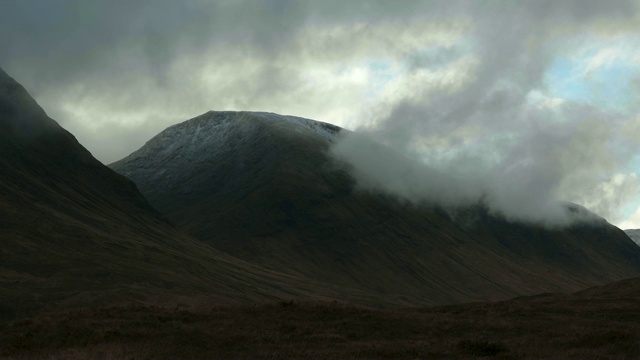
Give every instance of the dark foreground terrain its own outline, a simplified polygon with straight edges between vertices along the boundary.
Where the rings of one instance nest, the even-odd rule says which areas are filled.
[[[619,282],[569,295],[548,294],[499,302],[398,310],[377,310],[334,303],[281,302],[262,306],[210,307],[181,304],[171,308],[140,305],[118,306],[89,310],[57,311],[0,325],[0,359],[168,359],[245,358],[356,359],[379,358],[528,358],[623,359],[640,357],[640,279]]]

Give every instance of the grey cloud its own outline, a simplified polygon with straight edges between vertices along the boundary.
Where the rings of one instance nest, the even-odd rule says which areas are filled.
[[[385,116],[376,120],[374,127],[360,129],[395,150],[424,163],[427,174],[397,168],[400,162],[385,159],[375,152],[363,152],[357,149],[361,140],[348,136],[334,148],[334,155],[352,164],[356,174],[366,186],[384,189],[410,199],[448,205],[469,205],[483,200],[494,211],[514,220],[542,222],[548,225],[561,225],[568,222],[567,214],[560,200],[583,200],[586,193],[596,197],[603,178],[630,158],[613,158],[610,148],[616,140],[616,114],[604,114],[592,107],[568,103],[555,111],[531,109],[529,96],[533,91],[544,90],[544,74],[562,44],[561,38],[589,30],[590,22],[605,20],[612,23],[633,20],[637,12],[632,2],[611,3],[574,1],[554,2],[478,2],[463,11],[475,11],[473,40],[480,61],[473,73],[474,77],[464,88],[452,94],[442,88],[399,100]],[[461,147],[452,155],[443,155],[432,149],[416,149],[415,142],[427,137],[439,137],[448,141],[450,148]],[[590,206],[607,216],[615,214],[621,203],[600,192],[601,199]],[[465,149],[456,138],[457,130],[470,127],[481,130],[475,135],[485,145],[473,144]],[[627,182],[618,186],[627,195],[637,188]],[[495,134],[501,134],[512,141],[496,138]]]
[[[148,112],[137,116],[153,120],[165,109],[173,123],[210,109],[208,96],[220,92],[204,89],[195,77],[199,69],[181,69],[177,63],[208,57],[212,53],[227,54],[215,60],[233,64],[235,59],[255,58],[263,62],[251,75],[255,77],[253,84],[242,84],[242,80],[225,85],[232,99],[225,102],[251,107],[252,91],[287,91],[286,80],[292,76],[281,72],[274,60],[305,20],[302,7],[291,1],[194,1],[188,2],[166,1],[81,1],[77,0],[35,1],[10,0],[4,3],[0,18],[0,42],[7,50],[0,52],[0,64],[22,82],[62,125],[85,134],[79,136],[90,149],[103,140],[99,137],[110,136],[124,142],[122,153],[97,147],[92,149],[100,159],[113,161],[140,146],[146,139],[120,134],[121,127],[102,128],[99,135],[70,120],[72,114],[66,105],[73,103],[75,107],[94,105],[94,109],[118,109],[118,114]],[[171,124],[164,121],[157,121],[152,127],[157,131]],[[93,113],[83,120],[90,124],[102,115]],[[147,131],[133,130],[138,133],[147,135]],[[233,69],[241,74],[245,69]],[[191,63],[202,65],[204,60]]]
[[[181,2],[165,0],[153,1],[89,1],[72,0],[50,1],[10,1],[4,4],[0,18],[0,42],[8,49],[0,54],[0,63],[16,72],[29,85],[38,83],[34,88],[82,83],[88,86],[117,77],[135,77],[144,76],[156,79],[161,87],[165,82],[165,77],[175,62],[181,58],[200,55],[216,47],[225,52],[227,47],[243,50],[245,56],[274,57],[306,19],[301,7],[290,1],[193,1]]]
[[[427,167],[411,165],[389,169],[360,149],[362,140],[342,143],[335,152],[361,166],[360,179],[368,186],[384,187],[411,199],[422,198],[449,204],[466,202],[482,197],[493,203],[495,210],[522,219],[538,219],[556,211],[556,199],[579,199],[605,215],[612,214],[619,201],[596,201],[583,194],[610,199],[596,190],[632,155],[631,150],[612,157],[610,148],[624,125],[615,117],[588,106],[566,104],[554,110],[534,110],[529,104],[532,91],[544,91],[546,70],[557,54],[565,50],[574,34],[589,36],[590,31],[634,31],[637,2],[586,0],[499,1],[325,0],[152,1],[6,0],[0,13],[0,65],[26,86],[49,113],[78,137],[98,158],[108,163],[128,154],[165,127],[212,109],[283,111],[306,117],[331,112],[332,103],[351,108],[344,118],[317,118],[324,121],[366,125],[359,129],[390,147],[402,157],[419,158]],[[362,95],[342,92],[343,83],[320,71],[321,85],[305,77],[308,71],[337,68],[380,56],[409,70],[407,76],[392,95],[375,104],[365,103]],[[468,79],[452,93],[446,80],[441,85],[413,83],[426,71],[437,72],[470,55],[477,58]],[[460,44],[441,43],[405,46],[403,39],[435,30],[459,31],[464,39]],[[441,142],[441,148],[415,147],[420,142]],[[604,122],[614,124],[608,130],[596,125]]]

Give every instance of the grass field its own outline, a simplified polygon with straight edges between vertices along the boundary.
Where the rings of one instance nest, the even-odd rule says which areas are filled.
[[[332,302],[324,303],[280,302],[261,306],[217,307],[178,305],[171,307],[135,305],[53,312],[0,325],[0,359],[201,359],[205,358],[260,359],[293,358],[299,359],[440,358],[485,358],[514,359],[525,358],[632,359],[640,357],[640,298],[616,290],[621,296],[588,292],[571,295],[543,295],[493,303],[478,303],[439,307],[387,310],[371,309]]]

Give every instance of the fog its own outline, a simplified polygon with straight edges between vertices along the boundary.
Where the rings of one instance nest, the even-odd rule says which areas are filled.
[[[484,203],[492,211],[514,221],[539,222],[549,226],[566,225],[571,221],[564,201],[575,201],[607,215],[639,189],[636,176],[612,175],[619,164],[629,161],[638,145],[636,139],[628,139],[624,133],[628,127],[627,115],[614,111],[605,111],[593,105],[551,98],[545,89],[546,72],[561,52],[598,24],[616,24],[621,27],[614,31],[623,31],[630,12],[620,11],[631,3],[604,7],[602,2],[565,1],[561,2],[526,2],[519,6],[493,7],[480,3],[460,11],[474,12],[469,39],[438,53],[461,58],[444,60],[453,66],[458,62],[468,62],[457,78],[449,79],[446,69],[439,69],[435,80],[425,81],[428,85],[416,87],[412,94],[366,125],[357,129],[360,135],[345,136],[332,150],[334,155],[351,164],[355,175],[362,187],[385,190],[414,202],[425,202],[451,207]],[[417,59],[411,74],[418,78],[434,66],[434,59]],[[474,47],[474,56],[465,60],[455,46]],[[608,195],[594,201],[588,196],[608,191]],[[386,146],[375,146],[376,141]]]

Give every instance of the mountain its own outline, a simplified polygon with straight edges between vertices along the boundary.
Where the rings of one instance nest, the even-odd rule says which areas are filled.
[[[640,229],[626,229],[628,230],[624,230],[628,237],[633,240],[636,244],[640,245]]]
[[[208,302],[243,303],[303,297],[350,299],[350,290],[320,284],[298,276],[261,268],[224,254],[201,242],[176,230],[164,217],[151,207],[132,182],[103,165],[78,143],[74,137],[52,120],[17,82],[0,69],[0,202],[0,320],[27,311],[44,307],[86,305],[127,301],[161,302],[166,301],[196,301],[199,297]]]
[[[513,223],[489,214],[482,206],[451,211],[437,207],[411,205],[386,194],[359,190],[345,165],[330,156],[329,149],[344,130],[332,125],[296,117],[254,112],[210,112],[164,130],[140,149],[109,167],[133,180],[149,202],[179,229],[230,255],[278,271],[286,270],[307,278],[373,294],[386,304],[439,304],[498,299],[545,292],[568,292],[640,274],[640,249],[620,230],[602,220],[578,223],[565,229],[547,229],[541,226]]]

